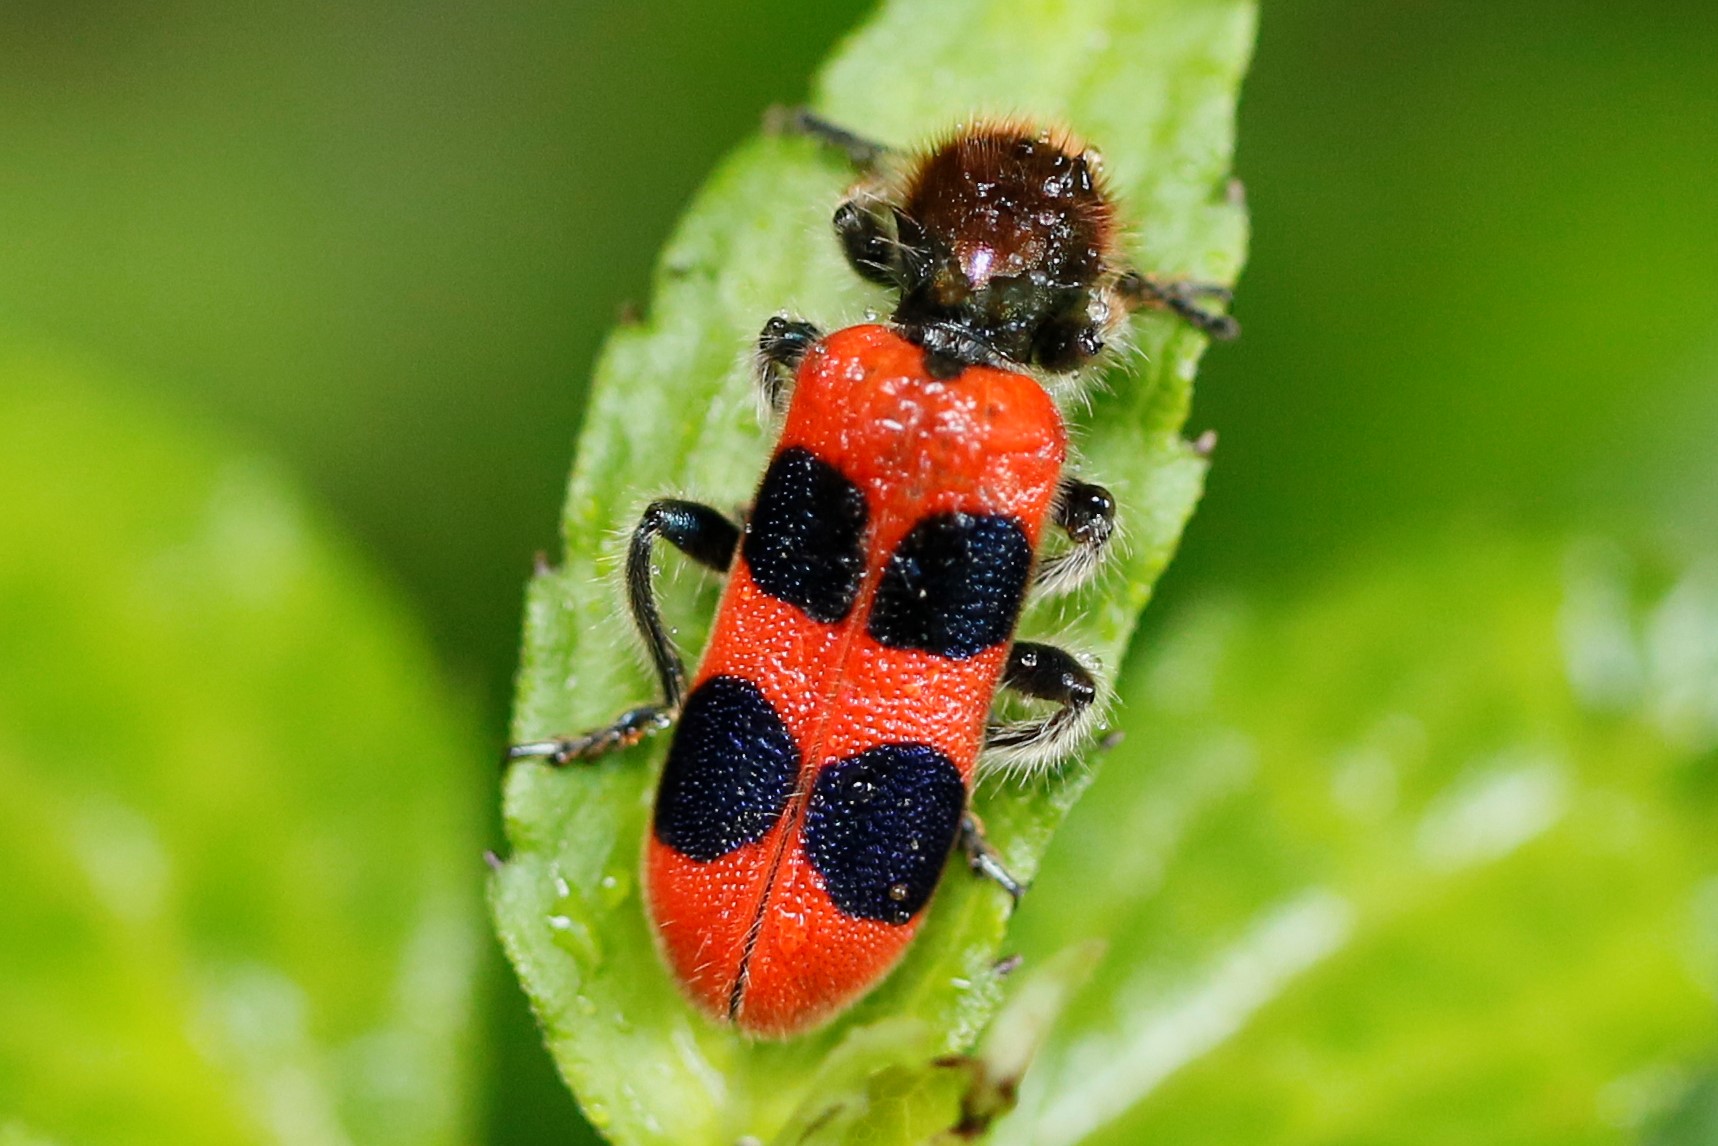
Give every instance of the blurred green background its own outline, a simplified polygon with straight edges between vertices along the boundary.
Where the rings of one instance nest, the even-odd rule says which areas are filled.
[[[589,362],[618,309],[642,298],[651,264],[680,207],[720,153],[754,128],[766,104],[798,98],[814,65],[868,7],[857,3],[316,2],[285,6],[188,0],[145,6],[72,0],[0,4],[0,333],[88,364],[93,397],[239,443],[302,486],[337,550],[367,564],[366,585],[421,627],[458,719],[476,711],[481,745],[501,745],[522,583],[535,550],[553,551],[559,500]],[[1319,592],[1373,554],[1618,531],[1684,546],[1710,545],[1718,519],[1718,7],[1682,2],[1266,0],[1256,63],[1243,97],[1238,164],[1253,210],[1254,248],[1236,305],[1246,336],[1207,357],[1193,421],[1222,435],[1207,494],[1141,637],[1148,646],[1174,616],[1222,593],[1268,602]],[[516,987],[491,952],[474,1056],[483,1142],[566,1142],[575,1115],[525,1019]],[[475,815],[493,816],[485,747],[455,783]],[[54,537],[14,534],[0,548],[54,547]],[[28,666],[39,654],[17,643],[0,656]]]

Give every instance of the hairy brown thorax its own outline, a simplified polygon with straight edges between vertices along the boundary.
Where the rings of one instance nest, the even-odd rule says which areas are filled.
[[[963,333],[1005,359],[1055,370],[1074,368],[1097,353],[1113,310],[1106,295],[1113,282],[1114,209],[1100,182],[1097,156],[1066,132],[1008,123],[969,126],[909,165],[890,201],[898,246],[894,279],[902,294],[893,319],[903,327],[937,340],[940,328]]]
[[[1214,338],[1233,338],[1239,328],[1228,315],[1201,306],[1200,299],[1230,300],[1226,286],[1176,278],[1165,279],[1127,267],[1118,256],[1117,212],[1101,178],[1101,158],[1070,132],[1015,120],[981,121],[962,127],[928,150],[904,153],[863,138],[803,110],[789,114],[789,125],[842,149],[866,175],[836,210],[832,222],[849,264],[861,277],[894,290],[898,301],[891,320],[903,335],[924,349],[929,370],[951,376],[967,365],[983,364],[1052,373],[1073,372],[1097,359],[1134,309],[1170,311]]]

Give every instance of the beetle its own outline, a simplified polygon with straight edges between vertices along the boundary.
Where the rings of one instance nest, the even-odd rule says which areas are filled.
[[[661,951],[683,991],[704,1012],[758,1037],[783,1038],[815,1028],[851,1004],[891,969],[920,925],[951,851],[1018,899],[1022,889],[988,845],[968,805],[981,760],[1036,765],[1064,758],[1093,726],[1101,688],[1092,668],[1066,649],[1013,637],[1027,594],[1067,592],[1092,577],[1114,532],[1114,500],[1104,488],[1067,474],[1068,432],[1047,383],[1077,373],[1100,356],[1135,308],[1168,309],[1220,339],[1235,335],[1234,320],[1200,305],[1223,288],[1154,278],[1118,265],[1115,207],[1102,186],[1099,155],[1067,131],[1016,121],[980,121],[909,157],[798,110],[779,124],[844,150],[863,174],[832,220],[851,269],[895,295],[891,317],[828,333],[786,314],[768,319],[757,341],[758,384],[783,428],[743,524],[695,501],[652,501],[631,536],[625,571],[628,604],[660,682],[662,697],[589,734],[514,745],[508,757],[585,762],[675,725],[645,849],[647,902]],[[706,650],[691,681],[655,603],[651,564],[658,539],[729,578]],[[1055,706],[1037,719],[995,722],[989,714],[1000,687]],[[1039,556],[1050,526],[1069,541],[1054,556]]]

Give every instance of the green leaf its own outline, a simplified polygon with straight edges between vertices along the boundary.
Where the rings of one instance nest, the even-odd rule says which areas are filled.
[[[1560,551],[1471,536],[1365,568],[1296,604],[1209,603],[1175,619],[1125,678],[1129,736],[1070,820],[1014,932],[1029,961],[1088,934],[1106,937],[1112,954],[1027,1079],[1018,1114],[1001,1128],[998,1143],[1262,1142],[1543,1145],[1629,1142],[1650,1125],[1665,1144],[1710,1121],[1710,1055],[1718,1030],[1718,562],[1654,563],[1595,542]]]
[[[376,580],[310,516],[286,482],[258,459],[165,419],[147,403],[94,386],[80,366],[0,341],[0,768],[0,1128],[0,1140],[114,1144],[445,1143],[465,1137],[470,975],[477,947],[478,843],[472,726],[437,678],[426,645]]]
[[[1645,1146],[1708,1146],[1718,1140],[1718,1069],[1709,1064],[1703,1071],[1691,1072],[1672,1068],[1643,1074],[1629,1093],[1630,1097],[1643,1096],[1649,1104],[1662,1106],[1661,1111],[1653,1116],[1642,1139]],[[1676,1096],[1673,1101],[1665,1102],[1666,1096]]]
[[[924,1021],[902,1017],[855,1027],[805,1085],[806,1099],[774,1139],[776,1143],[809,1146],[871,1140],[929,1142],[952,1130],[956,1139],[972,1140],[1012,1109],[1021,1079],[1074,990],[1085,983],[1103,950],[1101,942],[1078,944],[1021,975],[973,1054],[933,1056],[934,1034]]]
[[[767,431],[758,424],[744,356],[765,317],[786,309],[831,328],[853,323],[885,301],[843,266],[827,221],[851,175],[838,158],[805,139],[757,138],[724,163],[692,206],[662,258],[649,318],[613,335],[599,364],[565,510],[565,564],[531,583],[514,733],[520,740],[592,727],[651,697],[655,685],[634,654],[615,578],[625,534],[649,496],[684,493],[723,507],[748,500],[768,452]],[[506,827],[513,853],[491,889],[498,929],[540,1018],[552,1053],[595,1124],[617,1142],[730,1143],[748,1134],[767,1141],[804,1101],[819,1064],[870,1024],[918,1021],[934,1054],[971,1046],[1002,994],[992,966],[1006,925],[1006,898],[958,872],[945,883],[913,952],[878,991],[829,1029],[785,1045],[753,1044],[693,1014],[659,964],[640,906],[637,869],[662,745],[660,741],[586,768],[514,767],[506,785]],[[1236,93],[1252,42],[1254,14],[1250,0],[1131,0],[1077,5],[1030,0],[896,0],[842,49],[818,82],[813,105],[835,120],[894,143],[922,142],[979,111],[1064,120],[1099,145],[1130,222],[1128,255],[1146,270],[1230,282],[1239,269],[1247,224],[1228,182]],[[1093,388],[1091,403],[1073,414],[1082,470],[1116,492],[1125,531],[1120,557],[1101,584],[1068,601],[1032,610],[1022,632],[1050,633],[1114,666],[1199,494],[1205,463],[1181,437],[1202,337],[1160,315],[1133,323],[1135,350]],[[1011,869],[1030,878],[1054,828],[1093,774],[1088,761],[1038,784],[987,786],[977,805]],[[713,579],[664,572],[665,609],[687,650],[699,649],[717,595]],[[877,1142],[910,1140],[881,1130]]]
[[[36,1134],[20,1123],[14,1122],[0,1123],[0,1146],[55,1146],[50,1140]]]

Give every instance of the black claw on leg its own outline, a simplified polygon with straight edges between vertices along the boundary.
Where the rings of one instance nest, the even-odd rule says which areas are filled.
[[[579,736],[524,743],[509,748],[504,759],[508,762],[526,758],[542,758],[555,767],[593,759],[608,753],[635,745],[651,735],[666,729],[673,723],[674,713],[665,706],[651,705],[633,709],[624,713],[608,726]]]
[[[997,884],[1010,895],[1013,907],[1018,907],[1026,889],[1003,865],[999,855],[984,837],[982,827],[974,815],[967,813],[961,820],[958,838],[958,843],[972,872]]]

